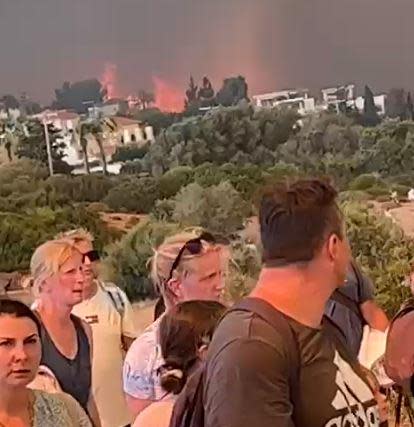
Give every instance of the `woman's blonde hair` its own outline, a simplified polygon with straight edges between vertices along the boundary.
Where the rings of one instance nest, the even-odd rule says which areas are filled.
[[[151,267],[151,280],[155,287],[159,291],[166,301],[169,301],[170,297],[165,286],[170,274],[172,266],[180,251],[189,240],[196,238],[201,235],[200,230],[189,230],[167,237],[161,245],[154,250],[154,255],[150,261]],[[202,240],[202,244],[203,250],[198,254],[193,255],[187,251],[183,253],[179,264],[174,273],[179,275],[192,272],[194,267],[193,261],[211,251],[221,251],[222,247],[220,245]]]
[[[72,240],[74,243],[76,245],[80,243],[86,242],[91,244],[94,240],[93,236],[90,232],[83,228],[77,228],[79,229],[75,229],[60,233],[54,238],[58,240],[64,239],[67,240]]]
[[[33,283],[35,294],[40,295],[42,282],[60,271],[60,267],[71,257],[75,254],[80,252],[76,248],[74,241],[67,239],[54,239],[46,242],[38,247],[33,254],[31,259],[30,266],[31,274],[33,278]]]

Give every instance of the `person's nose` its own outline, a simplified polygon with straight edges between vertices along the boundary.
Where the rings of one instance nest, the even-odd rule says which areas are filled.
[[[82,267],[81,267],[77,269],[76,277],[76,281],[79,283],[83,283],[85,279],[85,274]]]
[[[19,361],[26,361],[28,357],[27,358],[27,353],[23,343],[18,343],[14,348],[13,353],[13,357],[16,362]]]

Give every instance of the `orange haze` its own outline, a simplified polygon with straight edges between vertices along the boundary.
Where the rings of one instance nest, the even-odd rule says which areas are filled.
[[[161,110],[167,112],[179,112],[183,111],[184,107],[184,91],[168,82],[158,77],[153,76],[152,80],[153,80],[155,100],[155,106]]]

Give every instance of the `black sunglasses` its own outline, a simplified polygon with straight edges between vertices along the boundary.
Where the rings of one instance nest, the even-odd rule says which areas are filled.
[[[100,258],[99,252],[96,250],[92,250],[83,254],[83,261],[85,261],[85,258],[88,258],[90,262],[98,261]]]
[[[186,249],[190,254],[195,255],[200,254],[202,250],[202,242],[204,241],[210,243],[217,243],[217,239],[210,233],[204,232],[198,237],[190,240],[186,242],[180,250],[173,263],[166,283],[168,283],[172,278],[174,272],[177,268]]]

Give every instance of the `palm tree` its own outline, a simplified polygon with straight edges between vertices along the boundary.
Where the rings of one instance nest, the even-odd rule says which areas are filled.
[[[155,99],[154,94],[147,92],[146,91],[141,89],[138,94],[138,96],[141,106],[143,110],[147,109],[150,105],[151,104],[155,102]]]
[[[103,131],[104,133],[103,125],[100,120],[98,120],[93,123],[91,123],[90,129],[90,133],[94,136],[98,145],[101,157],[103,172],[104,175],[108,175],[107,166],[107,161],[104,149],[104,140]]]
[[[90,175],[89,159],[88,154],[87,148],[88,144],[88,141],[86,137],[89,132],[88,129],[88,124],[80,121],[72,133],[72,143],[75,143],[78,147],[80,146],[82,150],[85,168],[87,174]]]
[[[20,139],[20,137],[26,133],[26,131],[23,124],[17,121],[16,122],[9,120],[0,121],[0,144],[3,143],[7,152],[8,161],[13,162],[13,150],[17,145]]]
[[[88,175],[90,172],[88,163],[87,146],[88,142],[86,137],[91,134],[95,139],[98,145],[101,157],[103,174],[108,176],[107,161],[104,148],[104,140],[105,142],[104,133],[107,132],[113,132],[116,128],[116,123],[112,119],[108,118],[101,118],[96,120],[83,122],[80,125],[80,143],[84,155],[86,168]]]

